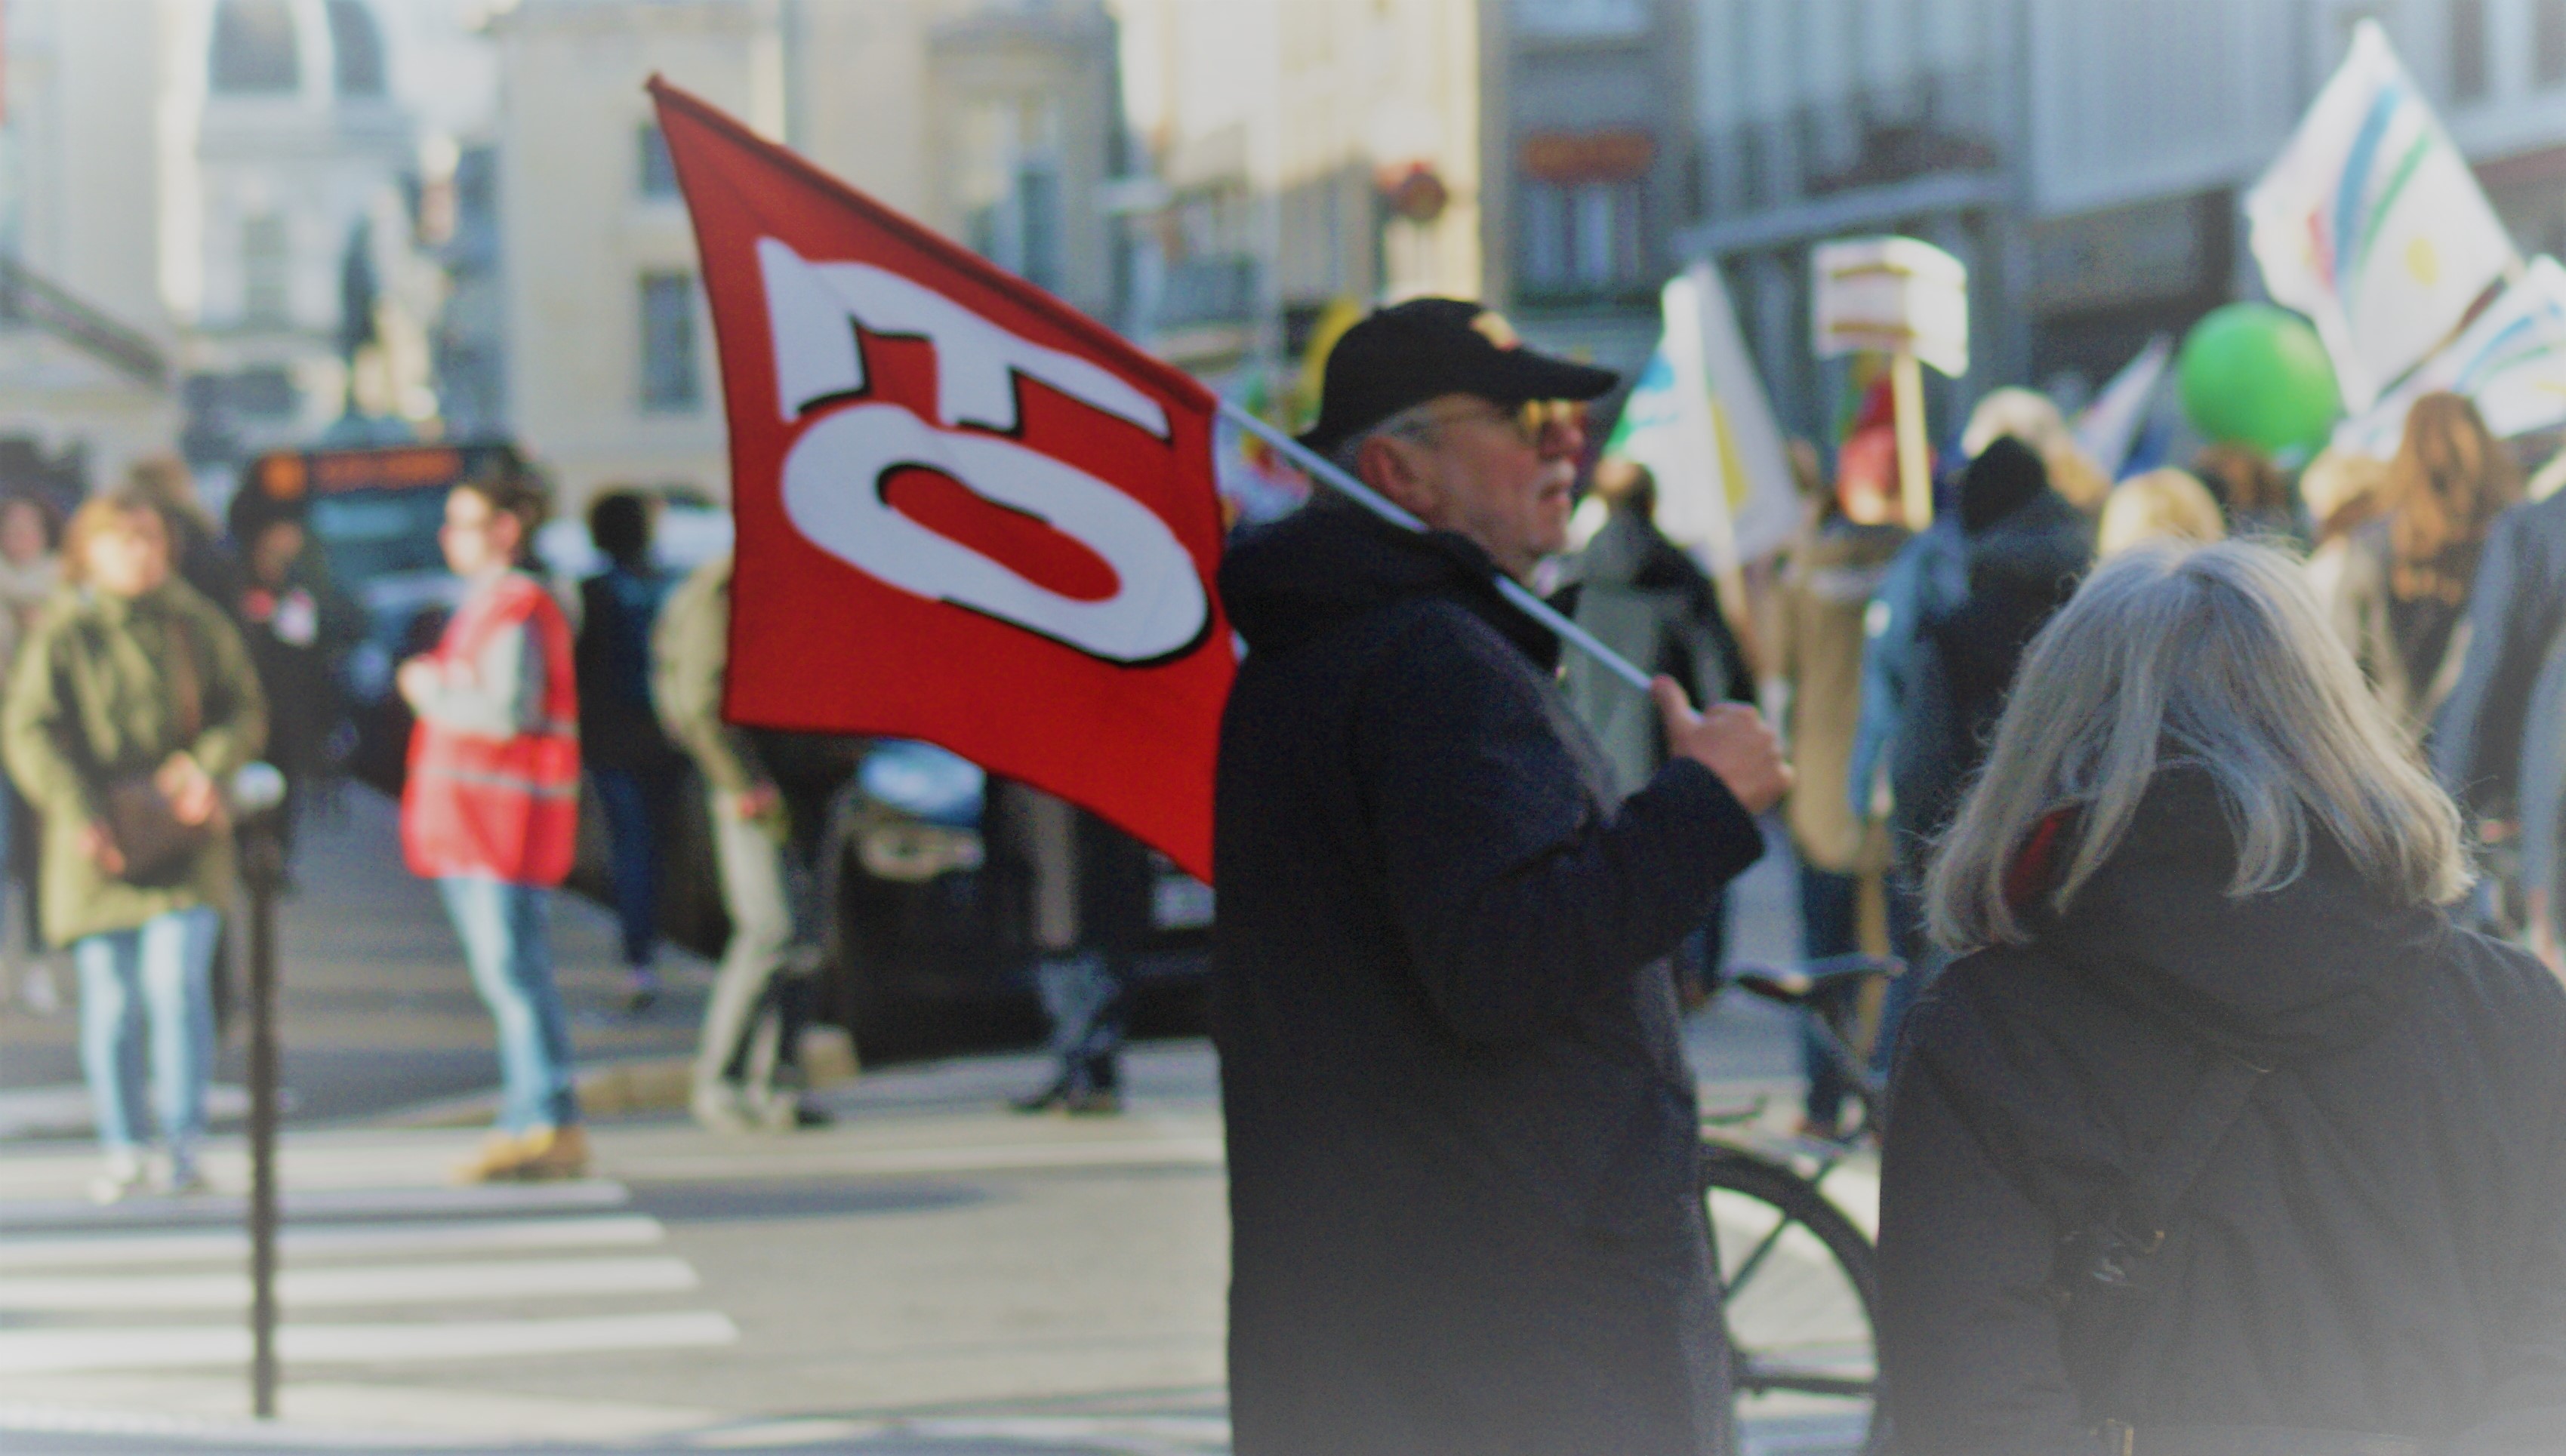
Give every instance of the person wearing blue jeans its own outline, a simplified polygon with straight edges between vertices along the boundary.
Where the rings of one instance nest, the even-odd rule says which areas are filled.
[[[1803,862],[1799,874],[1804,959],[1812,962],[1860,952],[1858,907],[1861,879],[1858,875],[1832,872]],[[1804,1104],[1808,1130],[1830,1135],[1841,1125],[1842,1107],[1850,1092],[1815,1019],[1805,1016],[1799,1023],[1802,1065],[1808,1084]],[[1852,997],[1847,994],[1827,997],[1828,1004],[1813,1009],[1836,1027],[1840,1035],[1850,1028]]]
[[[112,1201],[142,1176],[146,1139],[143,1118],[147,1087],[151,1118],[169,1161],[164,1185],[171,1191],[192,1191],[204,1185],[195,1157],[206,1123],[206,1090],[215,1048],[209,973],[220,921],[214,907],[201,904],[159,913],[135,928],[92,934],[75,941],[73,949],[80,980],[81,1054],[108,1168],[96,1192],[102,1201]]]
[[[474,478],[449,490],[439,545],[465,591],[435,649],[404,661],[394,680],[416,717],[400,818],[404,856],[412,871],[437,883],[474,984],[495,1020],[502,1075],[502,1111],[479,1156],[455,1170],[460,1181],[570,1178],[585,1174],[591,1157],[573,1087],[571,1040],[548,949],[548,893],[567,876],[576,851],[580,777],[578,710],[569,624],[542,583],[515,567],[538,499],[524,482],[506,474]]]
[[[610,881],[627,973],[627,1008],[638,1015],[656,1000],[658,985],[654,965],[659,936],[659,875],[666,829],[672,820],[677,779],[671,764],[636,767],[590,766],[590,778],[608,829]]]
[[[82,1057],[94,1098],[105,1166],[91,1194],[112,1203],[154,1183],[173,1193],[204,1186],[195,1161],[214,1044],[211,969],[221,908],[234,898],[233,854],[219,788],[257,754],[266,736],[266,705],[245,646],[223,610],[175,578],[163,512],[140,491],[124,487],[93,497],[74,518],[65,547],[69,586],[48,605],[0,689],[0,760],[43,819],[41,918],[47,942],[72,947],[82,986]],[[145,1169],[145,1100],[154,1101],[165,1160]]]
[[[651,559],[653,501],[635,490],[611,490],[597,497],[588,516],[592,539],[609,566],[581,584],[581,622],[574,651],[582,755],[609,830],[612,894],[623,932],[627,1010],[638,1016],[657,1000],[660,985],[654,965],[659,933],[659,872],[683,760],[658,721],[651,686],[653,626],[676,582]]]
[[[540,1129],[567,1127],[578,1121],[568,1018],[548,952],[549,887],[514,883],[487,875],[449,875],[436,879],[438,890],[460,940],[475,988],[493,1015],[502,1070],[502,1101],[496,1126],[502,1134],[522,1138]]]

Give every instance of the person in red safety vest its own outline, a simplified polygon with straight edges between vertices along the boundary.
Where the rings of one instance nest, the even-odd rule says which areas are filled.
[[[510,477],[487,477],[460,483],[447,496],[439,545],[466,590],[436,648],[401,664],[396,685],[416,716],[400,818],[404,854],[412,872],[435,879],[479,993],[496,1021],[504,1089],[498,1122],[479,1156],[456,1171],[462,1181],[579,1177],[590,1157],[575,1092],[567,1014],[554,977],[548,942],[549,894],[571,867],[576,840],[580,762],[571,632],[559,607],[535,579],[516,567],[538,505],[531,491]]]

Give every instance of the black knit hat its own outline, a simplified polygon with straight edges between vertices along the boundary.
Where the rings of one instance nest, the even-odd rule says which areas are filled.
[[[1613,372],[1523,349],[1503,317],[1472,302],[1427,297],[1379,310],[1346,332],[1328,356],[1319,420],[1299,441],[1324,455],[1405,409],[1445,394],[1466,393],[1508,406],[1535,399],[1591,399],[1612,389],[1620,377]]]
[[[1958,492],[1963,533],[1974,535],[2008,516],[2049,488],[2047,469],[2037,454],[2013,436],[2000,436],[1965,467],[1960,476]]]

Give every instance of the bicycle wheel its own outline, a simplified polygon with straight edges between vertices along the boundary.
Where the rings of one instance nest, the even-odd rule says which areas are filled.
[[[1731,1145],[1705,1144],[1705,1200],[1719,1260],[1732,1377],[1740,1420],[1817,1441],[1841,1434],[1845,1449],[1871,1453],[1886,1450],[1886,1421],[1877,1415],[1878,1371],[1874,1332],[1877,1288],[1875,1252],[1862,1231],[1808,1181],[1784,1165]]]

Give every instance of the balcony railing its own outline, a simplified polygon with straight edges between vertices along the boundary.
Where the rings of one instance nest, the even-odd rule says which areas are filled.
[[[1899,85],[1856,92],[1834,100],[1803,105],[1775,117],[1743,123],[1712,143],[1712,194],[1721,211],[1755,211],[1802,199],[1948,173],[1983,172],[2001,165],[2003,157],[2002,90],[1985,68],[1918,75]]]
[[[166,388],[168,381],[167,363],[157,346],[146,336],[119,322],[32,271],[10,255],[0,253],[0,327],[32,327],[56,336],[130,377],[154,388]]]

